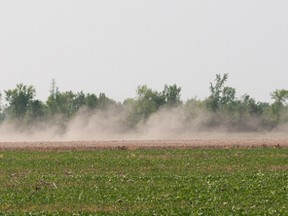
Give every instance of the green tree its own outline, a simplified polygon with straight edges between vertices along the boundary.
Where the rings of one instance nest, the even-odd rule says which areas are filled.
[[[166,85],[164,87],[163,95],[165,98],[165,103],[169,106],[176,106],[182,103],[181,101],[181,97],[180,93],[181,91],[181,87],[177,87],[177,85],[175,84],[170,86]]]
[[[222,105],[226,105],[231,104],[235,101],[235,97],[236,91],[234,88],[230,87],[224,87],[222,93],[222,95],[219,101],[220,102],[220,106]]]
[[[210,91],[211,93],[206,102],[208,108],[213,111],[217,111],[222,110],[231,111],[235,110],[236,102],[235,104],[236,97],[235,99],[236,92],[235,88],[229,87],[228,87],[224,85],[228,78],[228,74],[224,74],[222,77],[220,74],[217,74],[215,80],[215,84],[210,83]]]
[[[78,93],[74,94],[72,91],[60,92],[59,89],[56,85],[56,84],[55,80],[52,80],[50,91],[50,94],[46,102],[50,115],[60,114],[67,118],[71,117],[77,113],[81,107],[85,105],[86,103],[86,97],[84,93],[82,91]]]
[[[52,116],[59,112],[59,99],[58,99],[60,94],[59,90],[54,79],[53,78],[50,89],[50,94],[46,102],[50,115],[52,115]]]
[[[104,110],[111,107],[116,106],[116,102],[113,100],[107,97],[104,93],[100,93],[98,98],[95,94],[86,94],[82,91],[77,93],[73,93],[72,91],[60,92],[56,84],[54,79],[51,85],[50,94],[48,98],[46,103],[48,107],[49,111],[52,116],[56,114],[60,114],[67,118],[73,117],[82,107],[86,107],[90,110],[99,109]]]
[[[100,93],[97,101],[96,108],[99,109],[104,110],[109,108],[114,107],[116,106],[116,102],[105,95],[105,93]]]
[[[157,111],[159,108],[160,107],[165,104],[165,96],[162,94],[156,91],[153,91],[150,87],[149,89],[146,85],[142,85],[137,88],[136,108],[136,110],[137,114],[141,116],[142,118],[147,119],[152,113]]]
[[[26,114],[25,119],[27,124],[31,123],[35,121],[40,121],[47,120],[46,117],[48,117],[47,112],[48,114],[48,109],[47,107],[42,101],[38,100],[33,100],[29,105],[29,107]]]
[[[73,106],[75,108],[73,108],[75,112],[79,111],[80,108],[86,106],[86,96],[82,91],[80,92],[79,92],[75,94],[74,93]]]
[[[221,97],[221,95],[224,89],[224,84],[227,80],[228,78],[228,74],[224,74],[222,77],[220,74],[216,74],[216,76],[215,80],[216,84],[214,86],[211,82],[210,85],[210,91],[211,93],[207,101],[207,107],[213,111],[216,111],[220,109]]]
[[[265,111],[269,109],[269,103],[260,102],[256,102],[254,98],[253,99],[250,95],[244,94],[246,95],[242,96],[241,104],[243,104],[243,105],[248,112],[249,114],[257,117],[261,117],[261,116]]]
[[[54,99],[53,95],[50,95],[47,102],[48,107],[52,114],[52,115],[57,114],[61,114],[67,117],[72,117],[78,110],[78,108],[79,107],[75,106],[75,94],[71,91],[67,91],[65,92],[58,92]]]
[[[5,98],[8,103],[7,112],[10,118],[23,118],[27,112],[35,96],[36,92],[33,86],[27,86],[22,84],[18,84],[15,89],[12,89],[5,91],[6,96]]]
[[[86,107],[90,109],[91,110],[95,109],[96,108],[98,103],[98,99],[96,95],[94,94],[90,94],[88,93],[85,98],[85,103]]]
[[[30,104],[29,111],[32,113],[30,114],[36,118],[44,117],[45,115],[45,111],[46,107],[44,103],[42,101],[38,100],[33,100]]]
[[[288,90],[283,89],[279,90],[278,89],[271,93],[271,97],[274,101],[274,103],[272,105],[272,111],[273,113],[276,117],[276,121],[279,122],[280,120],[282,110],[283,111],[286,101],[288,98]]]

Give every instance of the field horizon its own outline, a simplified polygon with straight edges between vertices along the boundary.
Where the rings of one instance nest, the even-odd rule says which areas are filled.
[[[175,149],[218,148],[252,148],[261,147],[284,148],[288,148],[288,138],[284,137],[280,138],[276,136],[265,136],[232,136],[206,137],[202,136],[197,138],[183,139],[140,139],[96,140],[74,140],[66,141],[68,140],[49,141],[45,140],[39,141],[0,141],[0,150],[93,150],[116,149],[122,150],[153,149]]]

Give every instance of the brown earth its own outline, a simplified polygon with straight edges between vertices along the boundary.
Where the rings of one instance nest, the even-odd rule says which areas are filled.
[[[52,151],[59,150],[57,151],[72,150],[103,150],[107,149],[124,150],[149,149],[184,149],[207,148],[250,148],[263,147],[284,148],[288,148],[288,138],[279,139],[277,138],[268,138],[262,139],[256,138],[242,139],[244,138],[232,139],[214,139],[201,139],[179,140],[132,140],[110,141],[55,141],[51,142],[47,141],[40,142],[0,142],[0,150],[29,150],[48,151]]]

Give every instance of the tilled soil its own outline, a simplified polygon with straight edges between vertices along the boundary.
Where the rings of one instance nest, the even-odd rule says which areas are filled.
[[[250,148],[263,147],[284,148],[288,148],[288,138],[283,139],[271,138],[272,139],[267,138],[263,139],[255,138],[256,139],[251,138],[247,139],[240,138],[238,139],[201,139],[179,140],[130,140],[108,141],[55,141],[51,142],[47,141],[23,142],[0,142],[0,150],[27,150],[50,151],[81,150],[103,150],[107,149],[124,150],[151,149],[184,149],[207,148]]]

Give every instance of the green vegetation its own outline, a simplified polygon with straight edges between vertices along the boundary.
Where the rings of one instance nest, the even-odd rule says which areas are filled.
[[[114,150],[92,151],[39,152],[27,151],[5,151],[0,153],[0,214],[11,215],[27,214],[32,215],[87,215],[91,214],[108,215],[245,215],[288,215],[288,149],[274,148],[241,149],[233,148],[229,149],[164,150],[142,150],[128,151]]]
[[[63,132],[70,121],[79,113],[88,115],[99,112],[105,112],[116,113],[121,117],[117,123],[120,128],[127,130],[136,128],[139,124],[147,121],[152,115],[160,110],[172,110],[177,108],[180,112],[184,112],[185,116],[183,120],[187,129],[197,121],[197,129],[203,130],[224,127],[231,131],[268,131],[280,127],[288,122],[288,107],[286,103],[288,96],[288,90],[283,89],[277,90],[271,93],[271,97],[274,101],[272,104],[254,101],[256,100],[247,94],[236,98],[236,88],[226,86],[226,82],[228,78],[228,74],[221,75],[217,74],[213,83],[210,83],[210,94],[205,100],[190,99],[185,102],[181,101],[181,88],[176,85],[165,85],[163,91],[156,91],[144,85],[137,88],[135,98],[128,98],[123,103],[114,101],[108,97],[103,93],[99,94],[67,91],[65,92],[60,92],[53,79],[51,86],[50,94],[46,101],[43,102],[36,99],[36,91],[33,86],[26,86],[22,84],[17,85],[15,89],[4,90],[5,102],[0,104],[0,122],[16,123],[17,127],[22,130],[33,127],[35,124],[44,123],[50,125],[60,125]],[[205,116],[205,119],[201,119],[200,116]]]

